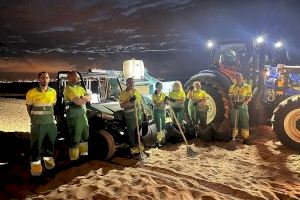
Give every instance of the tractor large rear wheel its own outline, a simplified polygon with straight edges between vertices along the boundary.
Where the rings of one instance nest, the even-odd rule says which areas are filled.
[[[291,149],[298,151],[300,151],[300,97],[298,94],[297,96],[293,96],[281,102],[277,108],[275,109],[273,114],[272,121],[273,129],[277,136],[280,141],[286,146]]]

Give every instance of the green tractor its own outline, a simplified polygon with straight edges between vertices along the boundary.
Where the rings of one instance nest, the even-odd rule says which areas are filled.
[[[242,73],[248,83],[252,86],[253,92],[253,98],[249,105],[250,119],[250,125],[272,124],[275,132],[281,142],[290,148],[296,150],[300,151],[300,93],[299,89],[300,77],[297,75],[300,74],[300,67],[294,66],[287,67],[277,66],[280,63],[287,63],[289,60],[286,50],[282,47],[282,43],[270,44],[264,41],[264,37],[260,36],[254,41],[248,43],[239,41],[229,41],[216,43],[212,41],[208,41],[208,46],[211,50],[210,56],[211,58],[211,64],[203,70],[189,79],[184,86],[187,88],[195,81],[200,81],[204,90],[208,93],[207,105],[209,106],[207,121],[213,128],[216,139],[227,141],[231,140],[231,130],[229,120],[229,99],[228,92],[230,85],[234,83],[236,73]],[[283,87],[277,87],[278,80],[281,76],[285,81]],[[276,95],[279,90],[283,90],[284,95]]]

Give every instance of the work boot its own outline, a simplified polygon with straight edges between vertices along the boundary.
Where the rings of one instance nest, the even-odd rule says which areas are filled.
[[[236,138],[238,135],[238,129],[234,129],[233,127],[232,132],[232,140],[236,140]]]
[[[79,159],[79,148],[77,147],[75,148],[69,148],[69,157],[71,161],[74,161]]]
[[[132,155],[134,154],[138,154],[139,152],[139,147],[137,146],[130,148],[130,151]]]
[[[50,170],[54,168],[55,166],[55,162],[53,157],[43,157],[44,162],[45,166],[46,169]]]
[[[88,154],[88,142],[83,142],[79,144],[79,150],[80,156],[87,156]]]
[[[241,130],[241,134],[242,136],[244,141],[243,142],[244,144],[249,145],[250,145],[250,143],[249,139],[248,139],[250,134],[249,133],[249,129],[243,129]]]
[[[31,175],[34,176],[40,176],[42,173],[42,167],[40,159],[39,161],[31,162]]]
[[[162,147],[165,142],[165,135],[164,131],[160,131],[158,132],[157,133],[156,138],[156,142],[157,146]]]

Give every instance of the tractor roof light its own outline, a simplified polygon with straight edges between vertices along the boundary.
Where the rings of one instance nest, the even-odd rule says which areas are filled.
[[[278,49],[282,47],[283,47],[283,43],[280,41],[279,41],[275,43],[274,46],[277,50]]]
[[[255,41],[256,41],[257,44],[261,44],[265,42],[265,38],[262,36],[258,36]]]
[[[215,44],[215,42],[211,40],[210,39],[207,43],[207,47],[209,48],[213,48],[213,47]]]

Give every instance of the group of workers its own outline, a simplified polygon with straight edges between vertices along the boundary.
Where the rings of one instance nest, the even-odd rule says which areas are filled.
[[[38,74],[39,82],[39,86],[28,91],[26,95],[26,102],[27,108],[31,121],[31,146],[30,150],[31,160],[31,176],[40,176],[43,171],[43,164],[46,169],[50,170],[55,167],[54,153],[54,149],[57,133],[56,121],[54,115],[54,106],[56,102],[57,96],[55,89],[49,87],[50,78],[48,72],[41,72]],[[86,115],[86,103],[90,101],[91,97],[83,87],[79,85],[80,78],[77,72],[72,71],[67,74],[68,82],[64,91],[64,96],[66,108],[67,121],[69,132],[68,138],[69,154],[70,161],[78,160],[80,156],[84,156],[88,155],[88,147],[89,127]]]
[[[48,85],[50,80],[48,72],[39,72],[39,86],[28,91],[26,98],[27,109],[31,120],[31,172],[32,176],[40,176],[43,171],[43,166],[49,170],[55,168],[54,153],[54,147],[57,134],[57,129],[54,114],[54,106],[56,102],[57,95],[55,90]],[[171,90],[168,95],[162,92],[162,82],[157,82],[155,86],[155,91],[152,96],[153,104],[153,119],[156,125],[157,130],[156,139],[156,143],[159,147],[165,143],[166,127],[166,106],[168,105],[174,114],[172,117],[174,123],[175,119],[181,127],[185,121],[184,104],[188,98],[188,114],[195,128],[207,128],[207,115],[208,109],[207,100],[208,96],[206,92],[201,89],[201,83],[197,80],[188,89],[187,95],[185,92],[180,81],[175,81]],[[68,137],[69,157],[71,161],[77,160],[82,156],[88,156],[88,150],[89,126],[86,114],[86,103],[91,100],[91,96],[80,84],[80,78],[78,72],[72,71],[67,74],[68,81],[64,91],[64,98],[66,109],[66,114],[69,133]],[[141,93],[135,89],[133,77],[126,80],[126,89],[121,92],[119,98],[120,105],[124,112],[129,140],[130,150],[132,155],[141,153],[144,149],[143,144],[138,142],[138,136],[137,131],[147,117],[146,115]],[[251,100],[252,92],[250,85],[244,83],[242,74],[236,75],[236,82],[229,88],[229,94],[231,106],[231,110],[230,114],[232,130],[232,137],[234,141],[238,133],[239,129],[246,145],[249,137],[249,123],[248,104]]]
[[[195,81],[188,89],[187,95],[185,92],[180,81],[176,81],[168,95],[161,91],[163,86],[161,82],[157,82],[155,85],[155,91],[152,96],[153,106],[153,119],[157,129],[156,138],[156,142],[157,146],[161,146],[165,143],[166,127],[166,108],[167,104],[173,112],[172,120],[174,124],[175,117],[179,123],[179,126],[182,126],[184,122],[184,103],[187,97],[188,101],[188,114],[195,128],[199,130],[204,130],[207,126],[207,113],[209,109],[207,102],[208,95],[205,91],[201,89],[201,82]],[[234,84],[230,86],[228,94],[230,98],[231,109],[230,116],[230,121],[232,129],[232,139],[235,140],[240,128],[241,134],[245,144],[249,144],[249,123],[248,104],[251,100],[252,94],[252,90],[250,85],[244,82],[243,75],[239,73],[236,75]],[[138,145],[137,140],[138,135],[136,133],[138,123],[140,129],[142,121],[146,116],[145,110],[142,102],[142,96],[134,87],[134,81],[132,78],[128,78],[126,83],[127,88],[121,92],[119,101],[122,109],[124,109],[131,150],[131,154],[141,153],[139,152],[145,148]],[[135,116],[135,112],[139,113],[137,119]]]

